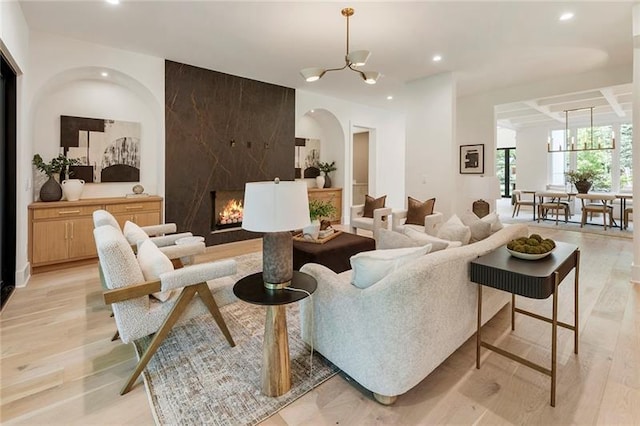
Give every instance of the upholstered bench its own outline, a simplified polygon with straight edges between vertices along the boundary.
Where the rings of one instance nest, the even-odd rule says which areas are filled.
[[[293,266],[295,270],[299,270],[305,263],[315,263],[323,265],[337,273],[351,269],[350,261],[350,257],[358,253],[365,251],[375,250],[375,240],[371,238],[366,237],[344,232],[331,240],[321,244],[293,240]]]

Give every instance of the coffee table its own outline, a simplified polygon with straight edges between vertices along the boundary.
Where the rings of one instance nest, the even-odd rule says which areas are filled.
[[[580,251],[576,245],[561,242],[557,242],[554,251],[545,258],[533,261],[515,258],[508,253],[505,247],[501,247],[472,261],[470,271],[470,280],[478,285],[478,309],[476,343],[476,368],[480,369],[480,351],[483,347],[551,377],[551,406],[555,408],[557,368],[557,326],[574,331],[574,353],[578,354],[578,337],[579,309],[578,304]],[[482,341],[481,334],[482,302],[482,289],[483,285],[512,293],[511,314],[511,329],[515,330],[515,312],[550,323],[552,327],[551,356],[551,365],[550,369],[502,349]],[[574,285],[574,324],[572,325],[558,321],[558,288],[562,281],[575,268]],[[546,299],[552,295],[552,319],[517,308],[515,304],[516,295],[539,299]]]
[[[299,270],[305,263],[317,263],[325,266],[337,273],[340,273],[351,269],[350,260],[351,256],[361,252],[375,250],[375,239],[344,232],[342,234],[322,244],[294,240],[293,245],[293,266],[294,270]]]

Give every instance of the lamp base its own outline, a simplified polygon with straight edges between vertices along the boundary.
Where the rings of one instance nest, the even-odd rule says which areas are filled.
[[[290,232],[274,232],[264,234],[263,239],[263,278],[264,284],[267,289],[274,290],[281,289],[290,285],[293,275],[293,239]]]
[[[480,218],[487,216],[490,212],[490,207],[489,203],[481,199],[474,202],[472,208],[473,213]]]

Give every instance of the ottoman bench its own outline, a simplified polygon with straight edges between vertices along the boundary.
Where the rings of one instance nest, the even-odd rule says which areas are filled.
[[[371,238],[361,236],[345,232],[328,241],[322,244],[293,240],[293,266],[294,270],[299,270],[305,263],[315,263],[323,265],[337,273],[351,269],[350,261],[350,257],[358,253],[365,251],[375,250],[375,240]]]

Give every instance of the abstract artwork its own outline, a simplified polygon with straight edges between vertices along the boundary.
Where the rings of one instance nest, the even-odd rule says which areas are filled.
[[[484,144],[479,144],[475,145],[460,145],[460,174],[484,174]]]
[[[65,116],[61,116],[61,130],[60,145],[63,154],[69,158],[79,160],[79,165],[70,167],[71,177],[94,183],[107,182],[140,182],[140,142],[141,128],[140,123],[123,121]]]

